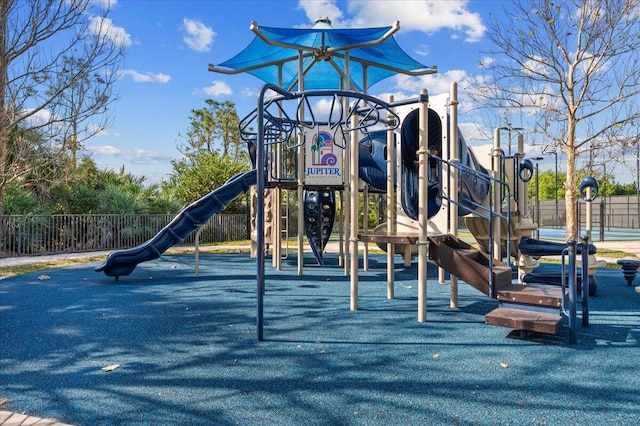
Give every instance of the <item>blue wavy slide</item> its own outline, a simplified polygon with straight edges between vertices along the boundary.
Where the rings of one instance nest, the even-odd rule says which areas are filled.
[[[189,234],[206,223],[212,215],[224,209],[236,197],[247,192],[251,186],[256,184],[257,176],[256,169],[247,172],[241,173],[228,180],[225,184],[188,206],[180,213],[153,238],[139,246],[128,249],[111,252],[104,263],[95,268],[95,272],[103,272],[108,276],[116,277],[129,275],[139,263],[159,258],[167,249],[177,244],[182,243]]]

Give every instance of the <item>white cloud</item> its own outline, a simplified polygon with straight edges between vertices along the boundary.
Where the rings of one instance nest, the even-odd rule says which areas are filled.
[[[131,37],[123,27],[116,26],[111,19],[103,17],[93,16],[89,18],[89,29],[93,34],[103,36],[112,41],[114,44],[126,47],[131,46]]]
[[[332,111],[334,115],[341,112],[341,108],[336,108],[334,104],[334,98],[327,98],[324,97],[320,98],[315,98],[317,99],[314,103],[312,108],[312,112],[316,120],[323,121],[331,121],[329,115]]]
[[[217,81],[213,81],[211,85],[204,88],[202,90],[206,95],[210,96],[214,96],[231,95],[233,92],[231,88],[223,81],[219,80],[215,80]]]
[[[255,88],[243,87],[243,89],[241,91],[241,96],[244,98],[253,98],[257,97],[258,94]]]
[[[175,157],[172,155],[149,151],[142,149],[134,149],[132,150],[128,150],[123,153],[122,157],[127,160],[134,164],[138,165],[147,164],[157,164],[161,162],[167,162],[167,160],[171,160]]]
[[[391,25],[394,21],[400,21],[401,27],[406,30],[430,33],[445,29],[457,31],[452,37],[459,37],[460,32],[464,34],[467,41],[472,42],[480,40],[486,31],[479,13],[470,11],[467,6],[469,2],[465,0],[404,0],[386,1],[348,0],[347,10],[353,17],[348,20],[342,20],[343,14],[337,5],[337,0],[299,0],[299,8],[305,11],[308,17],[312,21],[321,16],[331,17],[334,27],[371,27]]]
[[[134,82],[141,83],[160,83],[164,84],[169,82],[172,76],[161,73],[151,73],[149,72],[145,73],[141,73],[135,70],[131,69],[127,69],[122,71],[122,76],[129,76],[133,78]]]
[[[138,165],[166,163],[175,158],[175,155],[150,151],[140,148],[136,148],[128,150],[124,150],[110,145],[104,145],[100,146],[84,147],[95,156],[117,158],[132,164]]]
[[[479,14],[470,11],[467,7],[467,1],[461,0],[442,1],[438,0],[425,0],[421,1],[401,0],[390,2],[371,2],[360,0],[355,0],[351,3],[353,9],[357,10],[357,18],[368,26],[383,25],[388,25],[390,19],[399,20],[403,29],[430,33],[445,29],[451,29],[465,34],[467,42],[479,41],[487,30]]]
[[[414,92],[410,95],[404,92],[398,91],[397,92],[391,93],[388,92],[377,94],[376,97],[386,102],[390,102],[390,96],[394,96],[393,97],[394,102],[400,101],[406,99],[413,98],[417,95]]]
[[[426,44],[423,44],[419,45],[415,52],[418,56],[428,56],[430,52],[429,46]]]
[[[114,8],[117,5],[118,1],[116,0],[90,0],[90,3],[99,7],[110,9]]]
[[[305,13],[310,21],[314,23],[315,19],[328,17],[332,21],[332,26],[337,27],[342,26],[341,21],[343,14],[339,7],[336,4],[336,0],[300,0],[299,2],[298,9],[304,10]]]
[[[46,109],[41,109],[37,111],[33,108],[29,108],[24,110],[23,117],[26,117],[25,121],[31,125],[37,127],[46,125],[52,122],[55,118],[50,110]]]
[[[463,136],[468,144],[478,145],[477,141],[481,141],[481,144],[490,143],[492,135],[492,131],[484,128],[481,123],[481,119],[476,121],[459,122],[458,126],[460,132]],[[467,120],[473,117],[463,117]]]
[[[121,136],[117,133],[115,133],[111,132],[108,128],[101,127],[94,124],[89,124],[86,128],[86,132],[95,136],[101,137],[110,136],[114,137],[118,137]]]
[[[493,65],[496,61],[495,58],[490,57],[486,56],[488,57],[484,57],[479,61],[479,65],[482,69],[482,67],[489,67]]]
[[[183,28],[186,34],[183,38],[183,40],[188,47],[199,52],[206,52],[210,50],[210,46],[216,34],[212,29],[213,28],[207,26],[200,21],[184,18],[183,21]]]
[[[422,88],[428,88],[429,94],[434,95],[444,93],[448,93],[452,82],[457,82],[462,85],[470,78],[467,72],[463,70],[450,70],[444,73],[431,74],[418,77],[413,77],[405,75],[398,75],[394,77],[397,87],[403,91],[413,92],[413,96],[417,96]]]
[[[111,157],[119,155],[121,152],[121,150],[113,146],[107,145],[102,146],[85,147],[85,149],[95,155],[102,156],[109,156]]]
[[[602,73],[606,72],[611,69],[611,62],[607,59],[605,54],[595,54],[588,52],[585,55],[584,60],[580,64],[580,69],[583,74],[589,74]]]
[[[539,56],[535,56],[535,57],[524,62],[522,72],[525,74],[534,76],[539,75],[548,75],[548,68],[545,64],[545,62],[543,58]]]

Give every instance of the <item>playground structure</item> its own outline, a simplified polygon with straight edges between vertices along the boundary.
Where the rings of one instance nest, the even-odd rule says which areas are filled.
[[[256,109],[241,122],[241,134],[251,147],[254,169],[233,179],[183,211],[153,239],[138,248],[111,253],[104,264],[95,269],[116,277],[130,274],[138,263],[159,257],[169,246],[178,243],[236,196],[255,184],[255,255],[257,259],[257,339],[263,340],[263,307],[266,288],[265,263],[270,245],[274,267],[281,268],[282,250],[282,191],[296,191],[298,206],[298,275],[304,274],[304,237],[305,233],[317,262],[323,264],[324,250],[337,216],[339,220],[340,260],[350,280],[350,309],[358,310],[359,243],[365,243],[364,268],[368,264],[366,243],[373,242],[387,249],[387,297],[393,299],[395,254],[402,254],[406,264],[417,256],[418,322],[426,321],[426,297],[427,265],[431,262],[450,274],[450,307],[458,306],[458,278],[500,302],[500,307],[486,316],[486,323],[527,331],[556,334],[564,317],[568,318],[571,342],[576,340],[577,285],[585,281],[596,271],[589,271],[589,257],[594,255],[586,237],[580,246],[573,242],[552,247],[530,239],[537,226],[528,215],[527,184],[534,168],[524,157],[524,139],[519,133],[517,153],[507,156],[500,144],[500,129],[496,129],[493,147],[469,148],[459,130],[457,120],[457,85],[453,82],[449,93],[431,97],[425,90],[410,99],[384,101],[367,94],[368,85],[395,73],[422,75],[435,72],[435,68],[424,68],[399,49],[392,36],[400,27],[354,30],[333,30],[327,20],[319,20],[312,30],[261,29],[252,23],[256,38],[246,50],[222,65],[233,70],[210,66],[211,71],[228,73],[251,72],[268,82],[260,91]],[[360,218],[362,193],[382,192],[386,199],[386,224],[372,231]],[[538,266],[536,258],[549,252],[563,256],[562,268],[552,285],[535,276],[525,284],[522,280]],[[476,248],[458,238],[458,222],[462,217],[480,247]],[[395,59],[407,60],[405,64],[373,62],[379,55],[354,53],[378,48]],[[262,62],[253,56],[266,45],[279,49],[274,61]],[[582,285],[582,325],[588,325],[588,285]],[[514,284],[512,265],[519,270]],[[337,214],[336,201],[339,197],[341,210]],[[576,255],[583,254],[579,269]],[[286,69],[293,62],[295,72]],[[308,37],[314,44],[303,44]]]

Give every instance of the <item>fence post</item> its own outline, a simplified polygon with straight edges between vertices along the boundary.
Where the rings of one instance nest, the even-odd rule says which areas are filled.
[[[605,213],[606,207],[604,199],[601,199],[600,206],[600,219],[599,236],[599,240],[600,242],[604,241],[604,237],[605,219],[606,218]]]

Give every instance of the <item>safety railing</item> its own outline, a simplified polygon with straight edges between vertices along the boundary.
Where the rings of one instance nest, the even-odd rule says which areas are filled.
[[[488,221],[488,255],[490,259],[501,257],[501,252],[496,257],[493,252],[494,248],[494,231],[495,221],[498,220],[498,227],[501,220],[506,220],[506,251],[509,265],[510,264],[511,240],[511,216],[508,208],[505,213],[495,210],[493,206],[497,204],[502,205],[502,199],[510,199],[510,192],[508,184],[504,182],[504,179],[499,179],[468,166],[457,161],[446,161],[439,157],[431,155],[432,159],[473,177],[474,180],[480,180],[488,183],[488,191],[489,201],[488,206],[476,202],[470,198],[466,198],[463,202],[454,200],[446,194],[442,194],[443,198],[449,202],[463,208],[473,210],[473,214]],[[495,287],[493,269],[493,263],[489,261],[489,287],[490,297],[495,297]],[[500,203],[495,203],[495,197],[499,197]]]
[[[583,237],[580,245],[574,240],[567,241],[567,248],[563,251],[561,259],[562,310],[568,321],[570,343],[577,343],[577,306],[580,304],[582,308],[582,326],[589,326],[589,287],[590,285],[588,271],[589,243],[588,237]],[[579,251],[581,255],[581,266],[578,270],[577,257]],[[581,294],[578,294],[578,278],[580,278],[581,284]]]

